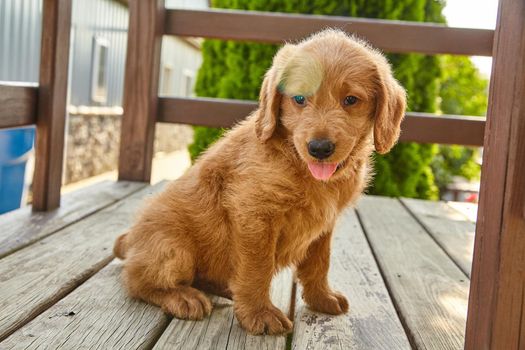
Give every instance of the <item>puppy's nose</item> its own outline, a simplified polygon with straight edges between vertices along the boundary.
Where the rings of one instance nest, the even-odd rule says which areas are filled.
[[[327,139],[315,139],[308,142],[308,151],[310,155],[318,159],[323,159],[327,158],[334,153],[335,147],[334,143]]]

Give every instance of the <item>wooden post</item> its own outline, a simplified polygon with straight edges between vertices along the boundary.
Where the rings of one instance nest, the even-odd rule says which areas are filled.
[[[471,350],[481,350],[488,349],[501,350],[525,349],[525,59],[525,0],[500,0],[494,47],[494,57],[489,98],[489,107],[485,135],[483,165],[470,294],[465,348]]]
[[[160,60],[161,41],[164,28],[164,0],[129,0],[129,21],[127,54],[124,89],[124,112],[121,132],[119,166],[119,180],[128,180],[149,182],[151,174],[155,124],[157,116],[159,70]]]
[[[38,94],[38,107],[35,149],[35,167],[33,183],[33,210],[50,210],[56,208],[60,205],[60,194],[62,174],[67,93],[69,50],[69,46],[71,22],[71,0],[43,0],[42,32],[39,85]]]

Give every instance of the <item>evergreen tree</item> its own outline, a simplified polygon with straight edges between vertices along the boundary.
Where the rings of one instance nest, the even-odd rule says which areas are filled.
[[[198,96],[256,100],[264,74],[271,64],[272,58],[279,46],[274,45],[213,40],[206,40],[203,45],[203,63],[198,75],[195,89]],[[441,13],[444,3],[440,0],[340,0],[317,0],[308,2],[299,0],[213,0],[211,6],[220,8],[297,13],[390,19],[395,20],[445,22]],[[375,178],[369,192],[374,194],[426,198],[437,198],[438,193],[431,164],[438,151],[437,145],[424,145],[413,143],[404,143],[398,145],[386,156],[375,155]],[[406,89],[409,97],[408,104],[409,110],[425,112],[437,112],[438,106],[439,82],[442,74],[438,57],[415,54],[397,55],[388,55],[393,66],[395,76]],[[195,142],[189,148],[193,160],[223,132],[218,129],[195,127]]]

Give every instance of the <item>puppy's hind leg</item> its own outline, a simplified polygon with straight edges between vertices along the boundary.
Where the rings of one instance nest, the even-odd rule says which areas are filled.
[[[182,248],[176,249],[156,246],[160,250],[146,252],[129,257],[124,268],[124,277],[131,296],[159,306],[167,313],[181,319],[199,320],[211,313],[212,307],[211,301],[205,294],[191,286],[195,272],[195,259],[192,253]]]

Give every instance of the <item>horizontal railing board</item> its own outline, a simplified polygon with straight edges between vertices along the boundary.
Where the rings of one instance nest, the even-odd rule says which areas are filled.
[[[479,117],[448,115],[442,115],[438,116],[433,114],[408,112],[401,128],[402,129],[400,141],[409,141],[421,143],[455,144],[469,146],[483,146],[484,138],[485,118]]]
[[[258,103],[253,101],[212,98],[190,98],[168,97],[160,97],[158,108],[158,122],[177,123],[215,127],[230,127],[245,118],[258,107]]]
[[[36,123],[36,112],[38,96],[38,88],[37,84],[4,82],[0,80],[0,129],[7,128],[21,127],[31,125]]]
[[[192,10],[172,9],[166,11],[166,16],[164,33],[168,35],[189,36],[231,40],[278,43],[300,39],[312,33],[329,27],[339,28],[364,38],[376,47],[388,52],[399,53],[417,52],[427,54],[450,54],[488,56],[492,55],[493,30],[448,27],[441,24],[331,16],[289,14],[251,11],[221,10]]]
[[[258,103],[251,101],[205,98],[183,98],[159,97],[158,122],[177,123],[215,127],[229,127],[242,120],[257,108]],[[408,112],[402,126],[400,141],[412,141],[422,143],[457,144],[472,146],[483,146],[485,119],[480,117],[455,116],[443,115],[439,116],[431,114]]]

